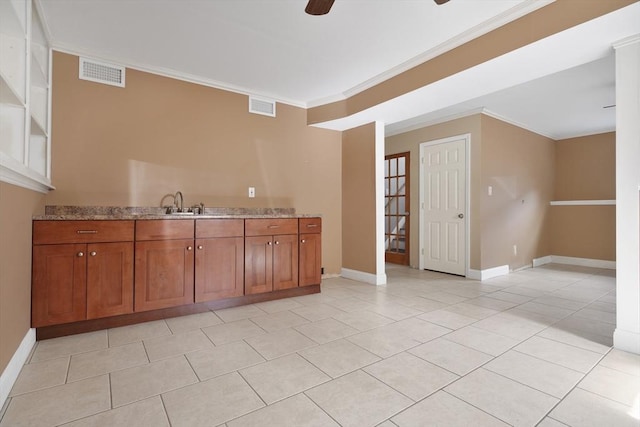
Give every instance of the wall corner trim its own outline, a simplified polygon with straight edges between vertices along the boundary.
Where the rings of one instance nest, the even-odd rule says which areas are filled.
[[[640,354],[640,334],[636,332],[621,330],[620,328],[616,328],[613,336],[614,348],[636,354]]]
[[[486,280],[500,276],[508,275],[510,271],[508,265],[504,265],[483,270],[477,270],[469,269],[466,277],[470,279],[479,280],[481,281]]]
[[[386,273],[378,274],[374,274],[350,269],[342,268],[340,276],[344,278],[358,281],[370,284],[377,285],[386,285],[387,281]]]
[[[27,360],[36,342],[36,332],[35,328],[30,328],[25,335],[17,350],[15,352],[8,364],[0,376],[0,409],[4,406],[6,400],[12,388],[20,373],[23,366]]]

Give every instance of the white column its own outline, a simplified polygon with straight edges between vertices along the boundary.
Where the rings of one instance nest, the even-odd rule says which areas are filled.
[[[384,224],[385,218],[385,199],[384,180],[385,174],[384,170],[385,154],[385,127],[384,123],[380,121],[375,121],[375,188],[376,198],[375,202],[376,206],[376,285],[386,285],[387,279],[385,265],[385,228]]]
[[[640,354],[640,271],[639,267],[640,251],[640,34],[615,43],[616,65],[616,213],[617,321],[614,336],[614,347],[626,351]]]

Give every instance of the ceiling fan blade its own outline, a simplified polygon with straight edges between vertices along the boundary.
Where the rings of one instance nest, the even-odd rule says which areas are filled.
[[[437,5],[441,5],[446,3],[450,0],[434,0]]]
[[[312,15],[322,15],[327,14],[330,10],[335,0],[309,0],[309,1],[305,9],[305,13]]]

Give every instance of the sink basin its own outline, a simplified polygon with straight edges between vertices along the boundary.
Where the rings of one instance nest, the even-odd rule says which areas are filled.
[[[191,211],[189,212],[169,212],[165,213],[168,215],[177,216],[191,216],[195,215],[195,212]]]

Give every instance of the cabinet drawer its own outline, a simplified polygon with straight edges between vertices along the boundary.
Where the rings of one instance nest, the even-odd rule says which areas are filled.
[[[240,237],[244,236],[244,219],[204,219],[196,221],[196,238],[236,237]]]
[[[245,235],[250,236],[274,235],[285,234],[297,234],[298,230],[298,220],[294,218],[283,219],[279,218],[280,219],[249,219],[245,220]]]
[[[34,221],[33,226],[33,244],[55,244],[78,243],[113,242],[122,241],[133,241],[134,233],[134,221],[116,220],[88,221],[77,220],[73,221]]]
[[[299,234],[312,233],[321,233],[322,229],[322,219],[318,217],[312,218],[299,218]]]
[[[183,239],[194,239],[194,220],[160,220],[140,220],[136,221],[136,241],[162,240]]]

